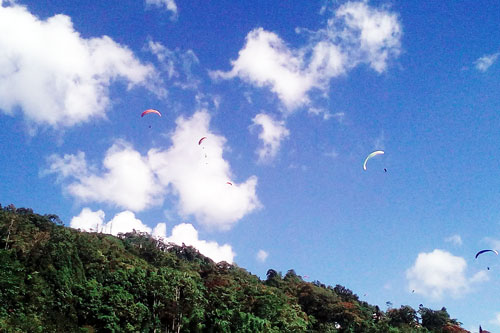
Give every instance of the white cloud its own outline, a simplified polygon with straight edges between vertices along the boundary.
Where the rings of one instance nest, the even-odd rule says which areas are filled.
[[[281,144],[281,142],[289,136],[289,130],[285,126],[285,122],[283,121],[275,120],[270,116],[261,112],[252,119],[253,123],[252,127],[255,126],[260,126],[262,130],[260,132],[258,137],[262,142],[262,146],[257,151],[259,158],[259,162],[267,162],[276,156]]]
[[[79,152],[75,155],[64,155],[62,158],[57,155],[53,155],[48,158],[50,164],[49,168],[41,172],[42,175],[45,175],[53,173],[57,174],[58,181],[61,181],[66,178],[74,175],[78,175],[78,177],[83,177],[87,176],[89,172],[87,164],[85,158],[85,153]]]
[[[299,170],[305,172],[308,170],[308,169],[307,165],[294,163],[293,162],[287,167],[290,169]]]
[[[70,228],[80,229],[84,231],[89,231],[106,233],[116,235],[123,233],[131,232],[134,230],[141,232],[151,233],[151,228],[143,224],[140,220],[136,218],[134,213],[130,211],[124,211],[117,214],[115,216],[110,222],[104,222],[105,214],[102,210],[95,211],[95,212],[88,208],[83,208],[80,214],[72,218],[70,222]]]
[[[158,223],[154,229],[153,228],[152,236],[155,238],[160,238],[164,239],[167,237],[167,233],[166,224],[164,223]]]
[[[337,158],[339,155],[339,153],[334,149],[330,149],[332,150],[323,153],[323,155],[329,157],[333,158]]]
[[[111,204],[134,211],[141,211],[151,206],[162,204],[165,188],[159,184],[151,168],[150,163],[147,157],[142,157],[139,152],[135,151],[130,144],[123,141],[117,141],[107,152],[103,162],[104,170],[101,175],[96,167],[88,168],[85,159],[85,155],[82,151],[75,155],[66,155],[62,157],[53,154],[49,159],[50,167],[44,173],[55,173],[61,178],[69,178],[74,180],[64,186],[68,193],[84,202],[98,202]]]
[[[344,48],[352,61],[363,62],[368,63],[374,70],[380,73],[386,69],[388,60],[390,56],[398,56],[400,52],[401,27],[396,14],[380,9],[371,8],[364,2],[348,2],[340,7],[335,13],[335,17],[330,19],[328,23],[328,34],[335,36],[339,36],[346,44],[352,44]],[[340,32],[335,28],[340,22],[344,22],[344,29]]]
[[[0,1],[0,109],[7,114],[13,114],[19,107],[31,124],[41,124],[56,127],[70,126],[96,118],[103,118],[110,103],[109,86],[113,81],[120,79],[131,87],[141,85],[160,95],[166,93],[159,86],[159,80],[152,65],[141,63],[128,48],[117,43],[107,36],[85,39],[74,29],[70,17],[61,14],[42,20],[31,14],[25,7],[15,4],[8,6]]]
[[[142,223],[142,221],[136,218],[133,212],[125,211],[119,213],[109,222],[104,222],[105,215],[102,210],[94,211],[88,208],[83,208],[81,212],[78,216],[73,217],[70,223],[70,228],[80,229],[84,231],[100,232],[116,235],[133,231],[146,232],[156,238],[162,238],[165,243],[170,242],[180,245],[184,244],[188,246],[193,246],[204,255],[210,258],[216,262],[224,261],[232,263],[236,254],[233,251],[231,246],[227,244],[221,245],[214,241],[199,240],[198,231],[190,224],[184,223],[174,226],[171,237],[167,237],[166,227],[166,223],[158,223],[153,230],[149,227]]]
[[[261,249],[261,251],[260,249],[256,255],[256,259],[260,262],[263,263],[267,260],[268,256],[268,252],[265,251]]]
[[[472,276],[469,280],[471,283],[475,283],[489,281],[490,277],[489,279],[488,271],[486,270],[481,270]]]
[[[460,246],[464,243],[463,242],[460,235],[456,234],[451,236],[450,236],[446,238],[445,239],[446,242],[449,242],[455,245]]]
[[[461,296],[470,290],[470,284],[488,280],[488,276],[486,271],[481,271],[477,273],[471,278],[467,278],[465,274],[467,264],[464,258],[453,255],[446,251],[436,249],[429,253],[420,253],[417,258],[414,265],[405,272],[409,283],[409,289],[419,294],[438,300],[442,298],[446,293],[455,298]]]
[[[489,322],[494,325],[499,326],[500,326],[500,312],[498,312],[497,314],[496,312],[494,319],[490,320]]]
[[[373,141],[373,147],[378,150],[385,150],[385,136],[383,130]]]
[[[165,71],[167,72],[169,80],[170,79],[175,76],[179,76],[175,69],[175,63],[176,61],[174,52],[170,50],[161,43],[150,40],[148,43],[148,47],[149,51],[155,55]]]
[[[361,63],[369,64],[371,68],[380,73],[385,71],[390,57],[397,57],[400,52],[401,27],[396,15],[382,9],[371,8],[364,2],[348,2],[340,7],[328,21],[327,27],[316,32],[310,32],[313,37],[309,43],[303,47],[295,49],[288,46],[277,34],[258,28],[251,31],[246,38],[246,44],[240,51],[237,59],[231,62],[232,68],[229,72],[219,71],[210,72],[212,78],[231,79],[237,77],[258,87],[269,87],[290,110],[309,103],[309,91],[314,88],[326,91],[331,79],[345,73],[350,69]]]
[[[152,229],[146,225],[142,223],[142,221],[136,218],[134,213],[130,211],[124,211],[115,215],[112,220],[107,223],[105,227],[106,232],[116,235],[120,233],[125,233],[130,232],[134,230],[140,232],[145,232],[151,235]]]
[[[205,111],[198,111],[190,118],[181,117],[176,120],[177,127],[171,138],[173,143],[170,149],[164,151],[152,150],[147,154],[153,168],[163,186],[171,185],[179,199],[178,208],[181,214],[185,216],[194,215],[199,222],[207,226],[225,230],[231,228],[233,224],[247,214],[261,206],[256,194],[257,178],[253,175],[244,182],[239,183],[234,180],[229,164],[223,157],[223,153],[226,146],[226,138],[209,131],[210,115]],[[199,146],[198,141],[203,137],[208,137]],[[231,181],[232,185],[226,184]]]
[[[485,239],[484,237],[484,241],[489,244],[489,245],[491,249],[500,250],[500,241],[499,239],[495,239],[490,237],[486,237]]]
[[[233,251],[231,246],[227,244],[219,245],[217,242],[211,241],[200,240],[197,231],[192,224],[182,223],[173,228],[171,237],[166,238],[166,242],[171,242],[180,245],[184,244],[190,246],[192,246],[199,250],[199,252],[215,261],[216,262],[225,261],[232,264],[236,254]]]
[[[169,49],[159,42],[155,42],[151,40],[148,43],[148,50],[156,56],[161,65],[161,68],[167,73],[168,79],[174,80],[173,84],[182,88],[183,89],[192,89],[197,88],[201,80],[193,74],[193,67],[199,64],[199,60],[193,50],[182,51],[178,49],[172,50]]]
[[[209,127],[210,117],[207,111],[198,111],[189,120],[182,117],[177,119],[177,127],[171,137],[173,145],[167,150],[151,149],[146,156],[142,156],[128,142],[118,141],[106,152],[102,170],[94,166],[88,166],[83,152],[73,155],[53,155],[48,159],[49,167],[41,174],[56,174],[67,193],[84,202],[97,202],[109,204],[136,212],[161,204],[168,192],[178,197],[178,210],[183,217],[193,215],[201,224],[223,230],[228,230],[239,220],[249,213],[261,206],[256,193],[257,177],[253,176],[240,183],[234,180],[229,164],[223,157],[226,139],[210,131]],[[200,146],[197,141],[204,136],[208,137]]]
[[[289,108],[293,108],[308,101],[307,92],[312,87],[314,83],[311,78],[303,73],[304,64],[300,54],[296,51],[290,49],[280,37],[274,33],[266,31],[261,27],[252,31],[247,35],[245,47],[239,53],[239,58],[231,63],[233,67],[231,71],[227,72],[216,71],[211,73],[212,77],[227,79],[238,77],[259,87],[268,86]]]
[[[482,72],[484,72],[488,70],[490,66],[492,66],[497,60],[500,55],[500,52],[499,52],[481,57],[474,62],[476,69]]]
[[[218,110],[220,106],[221,100],[221,96],[208,93],[204,93],[198,92],[195,97],[196,105],[197,105],[197,109],[213,109]]]
[[[94,212],[89,208],[83,208],[79,215],[72,218],[70,222],[70,227],[76,229],[80,229],[84,231],[91,231],[96,232],[104,230],[104,221],[105,215],[104,211],[100,210]]]
[[[159,8],[163,8],[171,12],[172,12],[172,18],[176,20],[178,13],[178,9],[176,4],[174,0],[145,0],[147,6],[155,6]]]
[[[324,108],[310,107],[307,112],[313,115],[318,116],[322,115],[323,120],[328,120],[332,118],[336,118],[339,123],[342,123],[345,117],[345,113],[343,112],[337,112],[332,114],[332,113],[325,109]]]

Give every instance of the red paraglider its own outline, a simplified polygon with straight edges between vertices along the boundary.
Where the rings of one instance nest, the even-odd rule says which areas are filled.
[[[200,145],[206,138],[207,137],[203,137],[199,140],[198,145]]]
[[[141,117],[143,117],[148,114],[152,113],[156,114],[161,117],[161,113],[157,110],[153,109],[150,109],[146,110],[141,113]]]

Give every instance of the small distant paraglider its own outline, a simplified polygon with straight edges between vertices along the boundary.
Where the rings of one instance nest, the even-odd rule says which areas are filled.
[[[145,116],[146,115],[151,114],[155,114],[161,117],[162,116],[160,112],[158,110],[152,109],[148,109],[144,111],[141,114],[141,118]],[[151,125],[149,125],[149,128],[151,128]]]
[[[478,256],[484,253],[488,252],[492,252],[496,254],[497,255],[499,254],[497,250],[487,249],[483,250],[482,250],[476,253],[475,258],[476,260],[478,257]],[[490,270],[490,268],[488,265],[487,270]]]
[[[203,142],[203,141],[207,139],[207,137],[201,137],[203,138],[199,139],[198,143],[199,147]],[[207,158],[207,154],[205,152],[204,156],[206,160]],[[203,145],[202,147],[203,151],[205,148]],[[208,162],[204,163],[207,164],[208,164]]]
[[[233,184],[232,183],[228,181],[228,182],[225,183],[232,186]]]
[[[383,155],[385,151],[379,150],[371,153],[367,156],[363,164],[363,168],[366,172],[367,168],[367,164],[368,160],[369,160],[374,157],[379,155]],[[386,172],[386,169],[383,170]]]
[[[156,114],[161,117],[162,116],[160,112],[158,110],[152,109],[148,109],[146,110],[141,113],[141,117],[143,117],[148,114],[152,114],[150,113]]]
[[[497,250],[487,249],[483,250],[482,250],[476,253],[478,254],[475,255],[475,259],[477,259],[479,255],[480,255],[487,252],[492,252],[496,254],[497,255],[499,254]]]

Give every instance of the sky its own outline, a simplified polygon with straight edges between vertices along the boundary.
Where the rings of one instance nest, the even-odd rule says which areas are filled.
[[[0,0],[0,204],[31,208],[39,214],[57,214],[68,227],[116,234],[136,229],[178,244],[192,245],[216,261],[226,260],[264,278],[270,267],[285,274],[290,268],[300,275],[330,285],[341,284],[354,291],[363,300],[387,310],[387,304],[443,308],[474,333],[479,327],[500,332],[500,258],[492,252],[473,258],[480,249],[500,249],[500,165],[497,156],[500,150],[500,4],[486,1],[208,1],[150,0],[120,1],[54,0],[49,2]],[[365,171],[362,162],[375,149],[386,152],[369,160]],[[152,113],[140,116],[146,109],[157,109],[162,116]]]

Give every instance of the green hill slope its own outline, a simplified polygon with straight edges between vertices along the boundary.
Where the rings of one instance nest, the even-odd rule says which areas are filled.
[[[442,309],[437,311],[422,307],[416,310],[408,306],[382,311],[377,307],[362,301],[350,290],[340,285],[334,287],[306,282],[291,269],[285,275],[270,269],[265,281],[237,266],[222,262],[217,264],[191,247],[167,244],[140,233],[129,233],[116,237],[104,234],[83,232],[63,226],[56,215],[38,215],[27,209],[0,207],[0,332],[274,332],[467,332]]]

